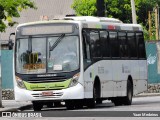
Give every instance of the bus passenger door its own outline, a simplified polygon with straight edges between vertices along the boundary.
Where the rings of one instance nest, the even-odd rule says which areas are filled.
[[[90,45],[89,34],[87,30],[83,30],[83,42],[82,40],[83,44],[83,61],[84,75],[84,79],[83,77],[84,81],[84,94],[85,98],[92,98],[93,96],[93,88],[92,73],[92,64],[90,52]]]

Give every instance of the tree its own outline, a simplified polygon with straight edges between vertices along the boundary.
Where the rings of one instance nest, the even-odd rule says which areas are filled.
[[[77,16],[95,16],[96,14],[97,9],[96,6],[96,0],[74,0],[74,1],[71,7],[75,10]]]
[[[19,13],[24,9],[32,8],[36,9],[35,3],[33,2],[30,1],[32,0],[0,0],[0,32],[4,32],[5,30],[8,26],[12,26],[18,22],[12,20],[13,17],[20,17],[20,14]]]
[[[4,32],[5,30],[8,26],[12,26],[18,22],[12,20],[13,17],[20,17],[19,11],[20,12],[24,9],[32,8],[36,9],[34,2],[32,2],[29,0],[0,0],[0,32]],[[2,91],[1,86],[0,86],[0,107],[2,107]],[[0,79],[0,85],[1,85],[1,81]]]
[[[107,17],[111,17],[119,19],[125,23],[132,23],[131,5],[131,4],[130,0],[105,0],[106,11],[105,12]],[[146,39],[148,35],[147,35],[148,33],[146,29],[148,29],[148,11],[153,11],[153,9],[156,5],[157,3],[160,7],[160,0],[135,0],[135,2],[137,18],[138,23],[142,25],[144,29],[145,28],[146,28],[145,31]],[[91,1],[83,0],[74,0],[72,7],[76,12],[77,15],[79,16],[83,16],[88,15],[95,16],[97,11],[96,6],[96,0],[89,0]]]

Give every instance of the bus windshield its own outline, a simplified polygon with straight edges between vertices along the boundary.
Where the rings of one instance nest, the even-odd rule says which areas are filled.
[[[48,73],[67,72],[75,71],[75,70],[79,69],[79,40],[78,36],[74,36],[62,34],[63,35],[58,36],[48,37],[37,37],[21,38],[16,40],[16,72],[22,74],[31,74]]]

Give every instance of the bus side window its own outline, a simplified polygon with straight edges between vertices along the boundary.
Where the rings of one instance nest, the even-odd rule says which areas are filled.
[[[135,33],[127,33],[127,39],[129,50],[129,56],[132,58],[137,58],[138,57],[137,54],[138,56],[137,51],[137,45],[135,35]]]
[[[109,39],[111,47],[111,53],[112,57],[120,57],[119,46],[119,42],[117,38],[117,32],[109,32]]]
[[[101,44],[99,36],[99,32],[96,30],[92,31],[90,33],[90,40],[91,44],[90,42],[91,46],[91,53],[93,54],[91,54],[93,58],[97,58],[101,57]]]
[[[110,57],[110,49],[109,45],[108,32],[106,31],[100,31],[100,37],[101,43],[102,49],[101,47],[102,53],[102,57],[107,58],[105,57]]]
[[[143,35],[143,33],[136,33],[136,38],[138,45],[138,54],[139,58],[146,58],[145,45]]]
[[[124,56],[125,58],[128,57],[128,48],[127,41],[127,37],[125,32],[119,32],[118,35],[118,39],[120,43],[120,55],[123,59]]]

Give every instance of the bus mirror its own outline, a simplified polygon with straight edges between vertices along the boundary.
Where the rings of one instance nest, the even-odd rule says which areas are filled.
[[[9,50],[12,50],[13,48],[14,42],[13,44],[12,40],[9,40],[8,45]]]
[[[13,44],[14,46],[13,40],[11,38],[12,35],[15,35],[15,33],[11,33],[9,37],[8,46],[9,50],[12,50],[13,48]]]

